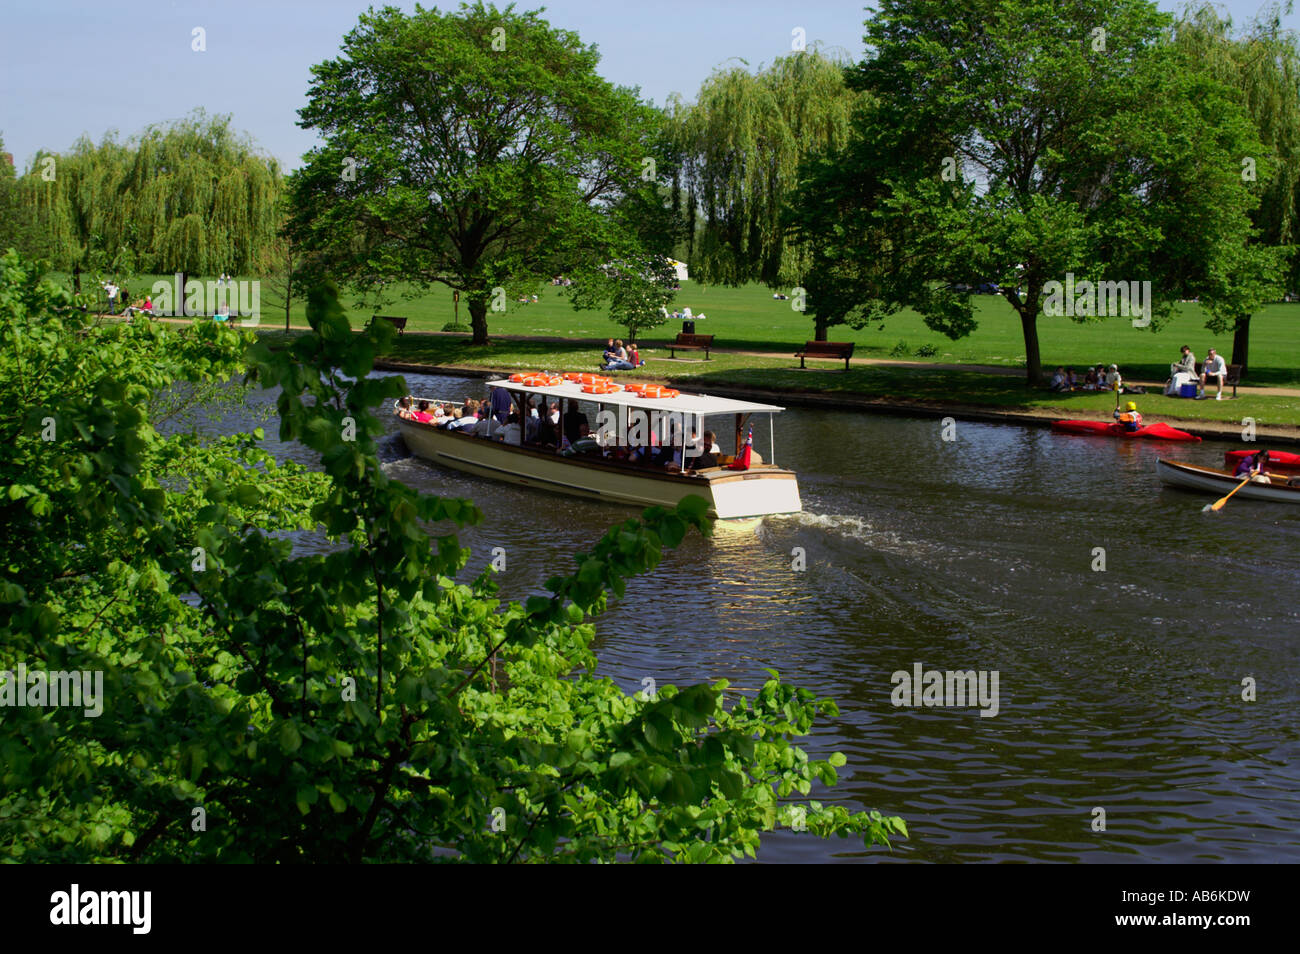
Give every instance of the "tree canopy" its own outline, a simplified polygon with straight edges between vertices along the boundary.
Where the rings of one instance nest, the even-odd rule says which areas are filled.
[[[1102,0],[1065,6],[1047,1],[984,0],[960,6],[944,0],[885,0],[866,28],[871,55],[853,70],[849,84],[869,94],[853,142],[810,173],[795,216],[804,235],[819,243],[808,285],[836,291],[825,303],[810,294],[809,309],[830,308],[826,319],[865,322],[904,305],[918,309],[929,326],[957,338],[975,329],[969,288],[993,282],[1022,319],[1029,383],[1041,378],[1038,327],[1048,281],[1150,282],[1147,319],[1157,328],[1180,297],[1252,295],[1266,284],[1270,261],[1243,254],[1258,196],[1241,177],[1243,155],[1265,155],[1236,91],[1193,67],[1167,40],[1171,19],[1144,0]],[[1080,308],[1075,320],[1099,320],[1098,313]]]
[[[152,126],[124,144],[108,134],[98,146],[83,137],[66,154],[40,152],[20,182],[25,212],[33,221],[34,252],[72,274],[78,291],[83,270],[231,273],[253,270],[276,234],[282,185],[277,163],[261,154],[251,140],[232,130],[229,116],[209,117],[200,110],[180,121]]]
[[[300,125],[321,132],[326,144],[310,153],[292,183],[294,237],[327,274],[360,289],[381,291],[396,280],[424,288],[440,283],[465,295],[475,343],[486,343],[488,308],[500,309],[548,279],[624,258],[642,249],[637,231],[612,209],[637,194],[660,206],[657,144],[660,114],[627,89],[614,87],[597,74],[598,54],[574,33],[553,28],[537,15],[476,3],[451,13],[420,9],[410,16],[392,8],[366,14],[344,39],[341,56],[316,66]]]
[[[1296,255],[1298,214],[1300,210],[1300,45],[1294,32],[1282,29],[1280,11],[1275,7],[1266,10],[1240,33],[1209,4],[1189,7],[1176,25],[1175,42],[1190,64],[1238,91],[1258,133],[1264,152],[1261,156],[1244,155],[1242,175],[1258,192],[1261,200],[1250,215],[1257,231],[1239,254],[1246,267],[1262,260],[1263,268],[1256,268],[1260,284],[1230,283],[1221,294],[1207,296],[1207,327],[1216,333],[1234,332],[1232,363],[1248,368],[1251,311],[1300,284],[1300,255]]]

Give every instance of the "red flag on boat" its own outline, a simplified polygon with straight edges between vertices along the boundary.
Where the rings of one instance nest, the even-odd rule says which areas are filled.
[[[728,465],[728,469],[739,470],[745,470],[749,469],[752,453],[753,438],[752,433],[753,428],[751,423],[748,431],[748,435],[742,451],[733,463]]]

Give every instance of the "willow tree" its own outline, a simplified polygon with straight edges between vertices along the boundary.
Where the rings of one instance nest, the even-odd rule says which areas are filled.
[[[1258,190],[1261,200],[1251,217],[1257,232],[1239,255],[1248,263],[1252,258],[1287,257],[1287,287],[1294,288],[1300,276],[1300,255],[1295,254],[1300,207],[1300,50],[1295,33],[1281,28],[1281,13],[1277,7],[1267,9],[1240,35],[1234,35],[1232,20],[1221,18],[1213,6],[1205,4],[1187,10],[1176,26],[1176,41],[1192,62],[1220,81],[1237,89],[1258,131],[1260,141],[1272,161],[1265,166],[1258,155],[1242,157],[1242,176]],[[1231,331],[1234,336],[1232,362],[1247,369],[1251,313],[1281,290],[1274,282],[1264,282],[1251,295],[1212,295],[1206,298],[1208,328],[1219,335]]]
[[[122,247],[114,230],[123,171],[128,150],[108,134],[98,146],[84,136],[65,153],[39,152],[18,183],[20,206],[28,223],[31,251],[58,269],[71,273],[74,291],[80,292],[83,271],[107,267],[121,252]]]
[[[261,154],[251,140],[231,129],[229,116],[209,117],[200,109],[189,117],[169,125],[148,127],[137,140],[119,191],[119,201],[109,219],[111,234],[121,236],[124,243],[137,250],[142,268],[160,273],[186,272],[241,274],[256,269],[276,237],[280,220],[281,176],[277,161]]]
[[[782,209],[796,185],[801,161],[822,149],[839,147],[848,137],[851,116],[858,94],[845,87],[842,64],[815,49],[777,58],[770,67],[753,72],[741,67],[715,71],[703,84],[694,104],[671,103],[669,110],[683,165],[675,187],[684,191],[689,230],[687,254],[693,277],[704,282],[735,285],[754,280],[776,287],[798,284],[809,261],[805,249],[784,232]]]

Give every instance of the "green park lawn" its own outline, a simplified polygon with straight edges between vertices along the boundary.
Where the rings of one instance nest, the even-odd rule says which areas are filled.
[[[1040,346],[1045,370],[1062,363],[1080,369],[1099,362],[1118,364],[1126,378],[1164,381],[1184,342],[1201,358],[1212,345],[1230,358],[1231,335],[1213,336],[1204,327],[1205,316],[1198,305],[1186,304],[1160,332],[1134,328],[1128,319],[1114,318],[1083,325],[1066,318],[1041,318],[1039,324]],[[831,328],[830,339],[856,342],[855,356],[1022,368],[1024,363],[1024,342],[1018,319],[1004,300],[994,296],[976,296],[979,328],[970,336],[955,342],[925,327],[916,314],[904,311],[880,326],[857,330],[842,325]],[[695,330],[714,335],[719,348],[791,354],[813,334],[812,319],[791,309],[791,303],[772,300],[770,290],[756,284],[731,288],[686,282],[673,306],[707,314]],[[610,336],[623,337],[625,332],[599,311],[574,311],[559,288],[547,285],[538,290],[538,304],[513,303],[505,314],[489,313],[489,332],[495,335],[527,335],[576,339],[585,343]],[[1249,382],[1258,386],[1300,387],[1300,304],[1274,304],[1253,317]],[[438,331],[454,317],[451,293],[442,288],[379,306],[353,295],[343,297],[358,328],[374,313],[409,317],[408,331]],[[645,343],[661,342],[681,329],[676,321],[640,335]],[[262,325],[269,327],[283,326],[283,312],[272,310],[265,290],[262,297]],[[142,276],[131,284],[135,295],[164,276]],[[305,326],[304,303],[294,302],[291,323]],[[918,357],[916,350],[933,346],[936,354]],[[460,319],[467,325],[467,311],[461,302]]]
[[[854,366],[847,374],[833,371],[843,363],[812,361],[813,368],[801,372],[791,354],[812,335],[812,321],[756,283],[738,288],[706,287],[687,281],[673,304],[707,314],[696,332],[712,334],[721,351],[705,362],[700,353],[682,353],[673,361],[661,345],[681,329],[676,321],[641,334],[644,379],[674,379],[705,391],[710,385],[733,384],[787,391],[815,391],[904,400],[937,400],[1002,407],[1058,408],[1071,413],[1105,413],[1114,407],[1114,396],[1082,393],[1061,396],[1026,388],[1021,377],[948,369]],[[453,316],[450,293],[442,289],[377,306],[356,296],[343,296],[358,330],[373,313],[407,316],[407,334],[397,340],[392,359],[418,364],[500,369],[595,370],[600,360],[598,341],[625,333],[600,311],[575,311],[557,286],[538,289],[539,303],[512,304],[505,314],[489,313],[489,330],[494,340],[485,348],[471,346],[466,336],[410,334],[440,330]],[[1164,381],[1181,344],[1189,344],[1200,359],[1211,345],[1230,357],[1232,337],[1210,335],[1200,306],[1186,303],[1160,332],[1133,328],[1129,320],[1116,318],[1082,325],[1065,318],[1041,318],[1039,329],[1044,368],[1117,362],[1127,379]],[[856,357],[903,359],[916,362],[1024,368],[1024,345],[1018,319],[1001,297],[976,296],[979,327],[971,336],[955,342],[927,328],[914,313],[902,313],[879,325],[859,330],[837,325],[831,329],[830,339],[856,342]],[[1274,304],[1253,317],[1249,385],[1300,388],[1300,304]],[[1300,398],[1252,395],[1247,388],[1237,400],[1193,402],[1149,394],[1140,399],[1147,417],[1229,421],[1252,415],[1262,424],[1293,424],[1300,419]],[[276,312],[262,294],[262,329],[283,327],[282,311]],[[164,276],[142,276],[130,283],[134,296]],[[294,302],[292,324],[305,327],[304,303]],[[523,341],[504,335],[569,339],[572,345],[551,341]],[[765,352],[763,356],[730,354],[726,350]],[[916,355],[927,344],[935,354]],[[462,301],[460,320],[468,321]]]

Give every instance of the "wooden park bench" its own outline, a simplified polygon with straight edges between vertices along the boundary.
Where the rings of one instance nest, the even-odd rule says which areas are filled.
[[[670,344],[670,357],[675,357],[675,350],[705,350],[706,360],[710,360],[709,353],[713,343],[714,335],[678,333],[674,342]]]
[[[1232,387],[1232,396],[1235,400],[1237,396],[1237,388],[1240,382],[1240,378],[1242,369],[1242,365],[1238,364],[1226,364],[1227,373],[1223,385]],[[1198,381],[1198,388],[1200,375],[1203,373],[1204,363],[1198,361],[1195,365],[1195,371]],[[1207,387],[1211,383],[1211,379],[1207,378],[1206,383]]]
[[[403,334],[408,321],[407,317],[375,315],[372,318],[372,322],[377,321],[387,321],[397,330],[400,336]]]
[[[793,356],[800,358],[800,368],[806,368],[805,359],[810,358],[839,359],[845,359],[845,370],[849,370],[849,360],[853,353],[855,345],[851,342],[840,342],[806,341],[802,351],[798,352]]]

